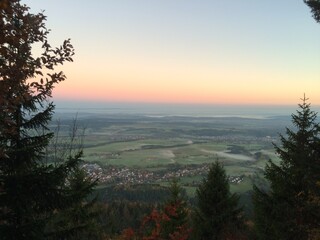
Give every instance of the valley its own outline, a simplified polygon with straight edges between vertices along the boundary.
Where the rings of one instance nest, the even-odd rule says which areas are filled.
[[[232,192],[244,193],[251,190],[253,184],[263,184],[263,169],[269,159],[277,163],[279,159],[274,152],[273,143],[278,144],[279,134],[290,124],[289,117],[246,118],[242,117],[203,117],[181,116],[165,116],[157,117],[138,114],[106,114],[79,114],[76,121],[79,128],[84,128],[83,145],[84,154],[82,159],[86,162],[86,167],[92,176],[99,178],[99,187],[136,184],[158,184],[165,187],[174,178],[179,178],[182,185],[192,198],[198,185],[206,174],[210,164],[217,160],[222,162],[229,177]],[[68,135],[68,127],[73,122],[71,114],[60,114],[61,136]]]

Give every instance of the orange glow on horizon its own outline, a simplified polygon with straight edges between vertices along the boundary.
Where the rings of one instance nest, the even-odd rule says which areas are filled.
[[[284,95],[280,95],[270,96],[270,94],[266,92],[264,93],[260,92],[254,93],[246,92],[237,95],[233,93],[226,94],[217,92],[212,94],[207,92],[206,93],[196,92],[191,93],[183,92],[164,92],[150,91],[144,92],[143,90],[131,91],[126,90],[118,91],[106,91],[102,90],[98,91],[94,91],[94,94],[83,94],[83,89],[75,89],[71,92],[66,90],[55,91],[54,95],[54,99],[65,100],[85,101],[120,102],[130,102],[153,103],[164,103],[199,104],[216,104],[257,105],[286,105],[297,104],[303,95],[303,92],[297,94],[293,93]],[[311,95],[307,94],[307,96],[314,105],[320,105],[320,98],[316,95]]]
[[[124,102],[163,103],[214,104],[258,104],[285,105],[297,104],[305,92],[313,104],[320,104],[320,96],[317,91],[320,87],[320,78],[317,72],[302,73],[298,67],[290,72],[282,71],[272,71],[263,66],[239,65],[233,66],[232,70],[217,63],[197,64],[192,65],[188,62],[166,63],[160,60],[140,59],[135,59],[130,56],[126,58],[94,59],[77,60],[73,63],[68,63],[62,67],[67,76],[67,80],[56,86],[53,96],[57,99],[95,101]],[[301,79],[307,80],[302,84]]]

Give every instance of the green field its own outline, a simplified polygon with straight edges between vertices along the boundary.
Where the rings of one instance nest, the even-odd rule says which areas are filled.
[[[101,167],[106,168],[113,166],[117,168],[144,169],[155,174],[173,171],[171,166],[176,166],[175,172],[189,165],[195,168],[211,163],[217,160],[221,161],[225,166],[226,171],[229,176],[242,176],[243,180],[238,184],[231,183],[231,190],[235,192],[244,192],[252,189],[252,175],[256,178],[263,178],[263,170],[269,158],[278,164],[279,159],[274,151],[272,142],[278,143],[278,134],[288,121],[281,119],[256,119],[234,118],[207,118],[177,117],[152,118],[141,116],[124,116],[105,116],[93,119],[79,119],[79,125],[85,125],[86,129],[84,141],[84,154],[83,159],[87,162],[98,163]],[[181,183],[192,196],[197,185],[205,175],[203,171],[198,173],[181,177]],[[171,180],[168,178],[159,180],[161,184],[166,184]]]
[[[266,163],[258,159],[254,159],[253,154],[259,151],[263,152],[266,155],[275,160],[277,159],[271,148],[267,149],[262,149],[267,146],[259,145],[239,145],[249,151],[250,151],[251,155],[237,154],[228,153],[228,144],[214,143],[216,142],[208,143],[193,143],[188,139],[174,139],[160,140],[148,139],[146,140],[131,141],[125,142],[109,143],[87,148],[84,149],[84,160],[100,162],[101,164],[122,165],[134,167],[142,167],[146,168],[150,167],[175,163],[184,165],[185,164],[198,164],[210,162],[217,160],[224,161],[227,165],[232,164],[238,165],[245,162],[249,165],[262,166]]]

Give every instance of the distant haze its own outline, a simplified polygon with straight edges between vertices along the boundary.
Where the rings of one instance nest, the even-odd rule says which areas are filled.
[[[74,114],[78,113],[80,116],[84,114],[122,114],[124,115],[129,114],[150,116],[154,117],[171,116],[181,116],[204,117],[233,117],[256,118],[262,118],[278,116],[289,116],[293,113],[295,113],[298,107],[294,105],[283,106],[275,105],[277,106],[267,105],[236,105],[190,104],[176,104],[134,103],[91,102],[90,102],[56,101],[56,113],[69,113]],[[311,106],[314,111],[320,111],[320,106]]]

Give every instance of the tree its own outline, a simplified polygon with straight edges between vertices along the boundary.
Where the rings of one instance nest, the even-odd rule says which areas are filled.
[[[45,25],[46,17],[43,13],[33,14],[29,13],[29,8],[18,0],[0,0],[0,136],[0,234],[2,239],[30,239],[61,238],[61,235],[67,235],[85,226],[73,225],[68,228],[64,227],[60,233],[57,227],[52,225],[54,219],[58,215],[72,207],[75,201],[80,204],[85,196],[91,191],[94,184],[88,179],[75,174],[79,171],[79,164],[82,152],[71,154],[61,164],[54,164],[46,161],[45,150],[53,136],[48,126],[54,110],[54,105],[51,100],[52,92],[55,85],[66,79],[65,73],[55,71],[56,67],[72,60],[74,53],[70,40],[65,40],[61,47],[52,48],[47,40],[49,32]],[[32,46],[40,46],[42,52],[36,57]],[[75,190],[73,182],[79,183],[82,187]]]
[[[320,181],[317,181],[315,184],[315,191],[311,191],[313,192],[309,195],[307,203],[310,207],[309,208],[314,210],[314,216],[313,221],[309,226],[307,229],[308,233],[309,240],[313,240],[320,239],[320,224],[319,220],[320,212]]]
[[[311,110],[306,98],[304,97],[296,114],[292,114],[292,122],[295,128],[294,130],[286,129],[287,138],[280,134],[281,147],[275,145],[275,149],[281,160],[278,166],[270,160],[265,169],[265,177],[270,183],[270,191],[266,192],[255,187],[253,197],[255,209],[255,225],[260,239],[308,239],[308,233],[310,229],[318,228],[320,219],[319,204],[313,204],[312,199],[317,199],[319,195],[319,188],[316,183],[320,180],[320,143],[319,134],[320,128],[318,123],[316,123],[317,114]]]
[[[315,20],[319,23],[320,23],[320,0],[304,0],[304,1],[311,9],[312,14]]]
[[[175,227],[177,228],[172,229],[173,231],[169,233],[164,227],[166,223],[171,222],[173,217],[177,216],[177,210],[174,206],[166,205],[162,211],[154,209],[152,211],[149,215],[145,216],[141,223],[140,229],[137,233],[131,228],[124,229],[121,234],[119,239],[124,240],[167,240],[185,240],[189,239],[190,235],[191,229],[184,225]]]
[[[124,229],[119,239],[128,240],[138,239],[147,240],[187,240],[190,236],[191,230],[188,226],[188,211],[185,199],[185,193],[179,184],[177,179],[173,179],[170,185],[169,189],[171,193],[169,199],[165,203],[161,210],[153,209],[151,213],[143,218],[140,227],[139,232],[136,233],[132,228]]]
[[[222,164],[217,161],[211,165],[208,175],[202,182],[196,191],[197,201],[197,208],[194,215],[194,224],[193,231],[195,235],[195,239],[205,239],[209,240],[226,239],[232,235],[236,234],[242,226],[242,209],[238,207],[238,203],[239,197],[235,194],[231,194],[229,188],[229,182]],[[236,239],[241,239],[240,236]]]
[[[170,184],[169,191],[170,191],[170,195],[169,199],[165,202],[164,213],[170,217],[168,221],[164,222],[162,228],[163,228],[162,235],[163,239],[169,239],[170,234],[181,231],[181,229],[186,230],[183,232],[191,232],[188,228],[188,214],[189,216],[186,199],[186,194],[183,188],[179,184],[178,179],[174,178]],[[171,210],[174,209],[174,211]]]
[[[93,183],[92,179],[88,176],[84,169],[76,168],[67,178],[68,185],[66,188],[72,194],[72,199],[63,209],[56,213],[51,217],[46,225],[45,231],[47,234],[47,239],[55,239],[82,240],[91,239],[93,240],[102,239],[103,231],[102,226],[97,222],[99,221],[98,217],[103,209],[100,205],[96,204],[95,198],[91,201],[86,201],[87,196],[91,194]]]

